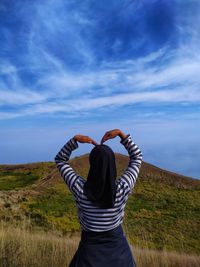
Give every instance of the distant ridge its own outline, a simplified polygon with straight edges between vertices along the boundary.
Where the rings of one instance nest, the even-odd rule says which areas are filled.
[[[142,164],[139,176],[139,179],[152,179],[157,180],[168,183],[177,187],[187,188],[194,188],[199,187],[200,181],[199,179],[180,174],[161,168],[149,163],[143,161]],[[82,155],[73,157],[69,161],[74,169],[76,171],[84,177],[87,177],[86,168],[88,172],[89,166],[89,153],[87,153]],[[42,165],[49,164],[50,170],[56,164],[53,162],[32,162],[34,163],[11,164],[0,164],[0,169],[9,170],[13,171],[19,169],[33,169],[37,168],[37,166],[41,167]],[[117,174],[118,176],[125,170],[129,160],[129,156],[119,153],[115,153],[117,168]]]

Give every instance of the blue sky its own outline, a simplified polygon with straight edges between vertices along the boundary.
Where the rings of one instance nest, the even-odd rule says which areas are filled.
[[[98,1],[50,0],[46,1],[10,0],[0,0],[0,123],[0,163],[23,163],[39,161],[52,161],[55,155],[65,142],[76,134],[89,135],[98,142],[106,131],[117,128],[131,135],[142,151],[144,161],[175,172],[194,177],[200,178],[200,144],[199,140],[200,130],[200,2],[196,0],[172,0]],[[128,154],[117,138],[106,143],[116,152]],[[72,157],[89,152],[92,147],[88,144],[79,144],[79,148],[73,152]]]

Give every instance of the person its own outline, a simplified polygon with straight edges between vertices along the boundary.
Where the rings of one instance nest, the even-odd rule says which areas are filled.
[[[125,134],[119,129],[113,129],[105,133],[99,144],[88,136],[80,135],[76,135],[69,140],[61,149],[55,157],[55,162],[61,176],[69,188],[74,197],[78,211],[78,217],[81,228],[81,238],[77,250],[68,267],[135,267],[136,263],[125,234],[122,227],[125,206],[137,179],[140,169],[142,161],[142,153],[140,149],[134,142],[130,134]],[[89,155],[89,160],[90,166],[87,178],[86,180],[75,172],[68,162],[72,151],[78,148],[78,142],[83,143],[90,143],[94,146]],[[114,151],[107,145],[103,143],[108,140],[117,137],[121,138],[120,142],[125,148],[129,155],[129,162],[127,167],[121,176],[117,178],[117,172]]]

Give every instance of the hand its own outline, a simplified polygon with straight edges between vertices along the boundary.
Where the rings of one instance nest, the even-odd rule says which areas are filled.
[[[94,145],[98,145],[99,144],[88,136],[80,135],[75,135],[73,138],[77,141],[81,143],[90,143]]]
[[[116,129],[112,129],[114,130],[107,131],[104,135],[101,140],[101,144],[104,144],[102,143],[108,140],[116,137],[117,136],[121,136],[124,134],[120,131],[122,130]]]

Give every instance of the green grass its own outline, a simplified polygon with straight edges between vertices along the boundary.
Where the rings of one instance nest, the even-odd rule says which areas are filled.
[[[141,240],[143,240],[142,247],[146,247],[156,249],[166,249],[170,250],[183,251],[187,253],[196,252],[194,253],[199,253],[200,249],[200,236],[199,232],[200,222],[200,190],[182,189],[171,186],[160,184],[153,181],[144,181],[140,180],[135,187],[135,189],[128,201],[126,208],[125,219],[124,221],[130,235],[131,242],[141,246]]]
[[[152,181],[143,181],[139,180],[128,200],[125,210],[124,226],[129,234],[129,242],[143,248],[158,249],[160,250],[165,249],[175,251],[190,253],[199,253],[200,249],[200,242],[199,229],[200,215],[198,207],[200,207],[199,190],[180,189],[156,183]],[[44,193],[36,197],[32,197],[25,205],[37,225],[42,225],[47,228],[56,227],[64,233],[78,231],[80,230],[77,214],[77,210],[73,196],[71,195],[65,184],[62,180],[52,187],[45,189]]]
[[[21,173],[23,172],[5,171],[7,172],[1,172],[0,175],[0,190],[6,190],[19,189],[29,185],[32,185],[39,177],[39,176],[28,171],[28,172]]]
[[[130,243],[144,249],[149,249],[164,250],[200,254],[200,181],[165,171],[147,163],[143,163],[138,179],[132,193],[129,198],[125,210],[124,227],[128,236]],[[1,220],[7,220],[11,221],[12,216],[14,224],[15,218],[20,218],[24,215],[30,218],[32,226],[47,231],[51,229],[61,232],[65,235],[74,234],[80,230],[77,213],[77,208],[73,197],[62,178],[57,171],[54,163],[41,163],[4,166],[0,165],[0,188],[2,191],[1,182],[2,174],[7,172],[7,177],[12,176],[10,183],[5,183],[7,190],[16,189],[17,185],[11,173],[20,173],[20,177],[25,177],[29,174],[29,178],[21,179],[28,182],[20,187],[32,185],[38,185],[32,188],[32,193],[27,190],[28,194],[20,196],[20,191],[18,196],[11,192],[13,196],[5,191],[2,196],[2,209],[0,215]],[[87,176],[89,165],[87,156],[77,157],[71,161],[71,165],[78,174],[84,177]],[[127,165],[128,158],[118,154],[116,159],[118,176],[123,172]],[[36,181],[31,180],[31,175],[37,177]],[[41,181],[44,186],[39,186]],[[19,219],[17,223],[21,223]]]
[[[0,266],[11,267],[27,267],[31,266],[38,267],[42,266],[44,267],[55,266],[64,267],[68,266],[78,247],[80,238],[80,235],[72,237],[59,234],[56,232],[46,232],[37,230],[30,228],[27,229],[26,221],[23,221],[20,227],[14,227],[7,224],[0,223]],[[134,246],[129,246],[132,250],[136,263],[138,267],[145,267],[149,266],[156,267],[200,267],[200,256],[181,253],[156,250],[144,249]]]
[[[60,182],[53,186],[45,189],[44,193],[36,197],[29,198],[28,202],[24,203],[24,209],[26,210],[26,214],[30,214],[35,224],[44,226],[48,229],[53,227],[52,226],[57,228],[64,233],[79,231],[80,227],[77,218],[77,212],[75,207],[74,200],[73,196],[68,192],[64,183]]]

